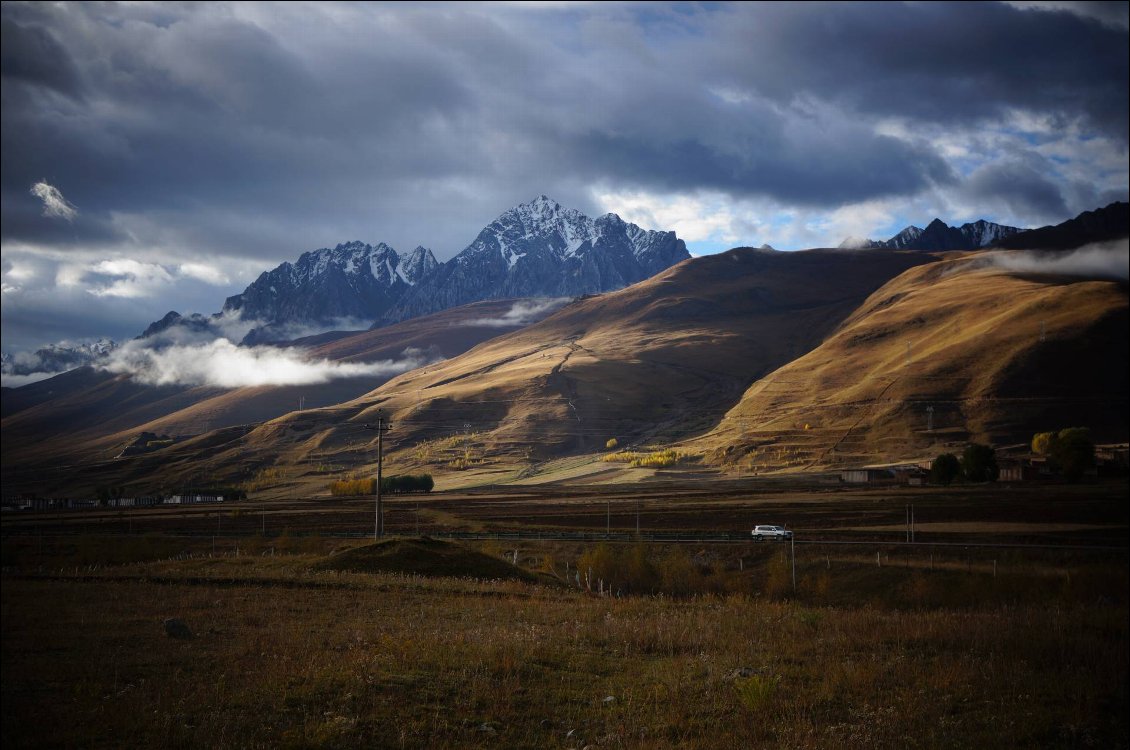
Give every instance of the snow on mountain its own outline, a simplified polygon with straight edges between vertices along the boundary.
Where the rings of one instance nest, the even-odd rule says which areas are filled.
[[[508,210],[483,229],[469,246],[446,263],[439,263],[429,249],[420,246],[403,256],[383,242],[373,246],[357,241],[304,253],[294,262],[285,262],[263,274],[240,294],[228,298],[221,312],[211,316],[170,314],[150,326],[143,335],[208,332],[228,337],[242,320],[251,331],[241,338],[246,344],[285,340],[331,327],[363,327],[386,324],[485,299],[532,297],[568,297],[619,289],[649,277],[690,256],[683,242],[671,232],[645,230],[611,213],[594,219],[543,196]]]
[[[347,323],[352,327],[366,327],[385,313],[412,287],[428,277],[439,265],[430,250],[420,246],[403,257],[387,244],[379,243],[375,246],[357,241],[303,253],[295,263],[286,262],[263,274],[240,294],[227,298],[221,315],[260,323],[245,339],[249,343],[289,338],[300,327],[325,326]]]
[[[0,374],[26,376],[30,375],[59,373],[90,364],[109,355],[118,346],[112,339],[101,338],[95,341],[75,343],[64,341],[48,345],[33,352],[0,353]]]
[[[903,250],[937,251],[978,249],[992,246],[1001,240],[1024,230],[981,220],[953,228],[936,218],[923,229],[916,226],[908,226],[888,240],[878,241],[850,236],[840,244],[839,248],[879,248]]]
[[[484,228],[470,245],[412,290],[381,321],[389,323],[484,299],[514,297],[561,297],[603,292],[622,288],[651,276],[690,256],[683,242],[671,232],[645,230],[610,213],[594,219],[542,195],[505,212]]]

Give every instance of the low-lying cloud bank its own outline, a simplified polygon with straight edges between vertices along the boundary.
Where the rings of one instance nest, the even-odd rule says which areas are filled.
[[[559,297],[534,300],[524,300],[514,303],[508,311],[497,317],[474,319],[467,321],[466,325],[473,325],[491,327],[516,327],[528,325],[553,312],[571,301],[572,297]]]
[[[309,359],[302,349],[282,349],[270,346],[240,347],[225,339],[217,339],[208,343],[192,345],[176,345],[161,349],[149,348],[139,341],[129,342],[113,352],[98,368],[111,372],[130,375],[140,382],[151,385],[211,386],[226,388],[257,386],[313,385],[343,378],[391,376],[435,362],[434,353],[408,348],[399,359],[364,363],[348,363]]]
[[[1130,274],[1130,241],[1123,239],[1118,241],[1090,244],[1070,252],[1044,252],[1030,251],[996,252],[987,255],[988,260],[995,266],[1012,272],[1052,275],[1066,275],[1093,278],[1129,280]]]
[[[108,340],[75,344],[63,341],[32,352],[4,353],[0,368],[0,386],[21,387],[85,365],[117,374],[127,374],[148,385],[202,385],[230,388],[249,386],[311,385],[344,378],[392,376],[443,359],[438,350],[406,349],[398,359],[366,363],[348,363],[311,359],[305,348],[286,346],[290,340],[334,330],[365,330],[368,322],[342,318],[322,325],[291,324],[271,331],[272,335],[260,334],[263,341],[249,345],[249,334],[264,330],[261,321],[241,319],[238,315],[195,315],[180,317],[166,327],[120,345]],[[506,313],[511,322],[498,325],[521,325],[520,317],[546,308],[533,306],[530,310]],[[244,346],[233,343],[244,340]]]
[[[94,362],[106,356],[117,345],[110,339],[100,339],[95,341],[61,341],[41,348],[33,352],[0,353],[0,384],[4,387],[17,387],[44,380],[53,376]]]
[[[37,371],[27,374],[20,374],[0,373],[0,387],[11,388],[17,388],[51,378],[60,373],[56,372]]]

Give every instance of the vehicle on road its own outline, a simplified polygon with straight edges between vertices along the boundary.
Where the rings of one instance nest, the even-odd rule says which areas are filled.
[[[752,530],[751,535],[755,541],[772,540],[791,540],[793,537],[793,532],[780,526],[772,525],[758,525]]]

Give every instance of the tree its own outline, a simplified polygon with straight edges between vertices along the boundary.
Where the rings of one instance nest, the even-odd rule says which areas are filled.
[[[1078,481],[1089,467],[1095,466],[1095,448],[1089,430],[1083,427],[1064,428],[1058,432],[1045,432],[1035,434],[1032,443],[1033,452],[1048,456],[1050,469],[1061,472],[1068,481]]]
[[[961,461],[961,468],[968,481],[977,482],[996,481],[999,475],[999,468],[996,461],[994,449],[987,445],[972,443],[965,448]]]
[[[956,456],[950,453],[942,453],[932,462],[930,471],[929,480],[932,484],[938,484],[947,486],[960,474],[961,468],[958,460]]]
[[[382,493],[393,494],[422,492],[426,493],[431,492],[434,487],[434,481],[430,474],[423,474],[419,475],[393,475],[382,477],[381,486]]]
[[[1057,435],[1053,432],[1042,432],[1035,435],[1031,443],[1031,448],[1034,453],[1042,455],[1049,455]]]
[[[1082,477],[1086,470],[1095,465],[1095,447],[1087,428],[1078,427],[1062,429],[1057,435],[1052,447],[1050,456],[1063,474],[1065,478],[1072,482],[1077,481]]]

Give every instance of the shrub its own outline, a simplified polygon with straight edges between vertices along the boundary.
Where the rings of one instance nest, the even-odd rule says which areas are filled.
[[[747,710],[754,713],[760,713],[769,706],[776,692],[780,680],[778,676],[764,676],[753,674],[748,677],[735,679],[734,686],[740,701]]]
[[[608,450],[615,450],[619,444],[617,438],[610,438],[606,443],[605,448]]]

